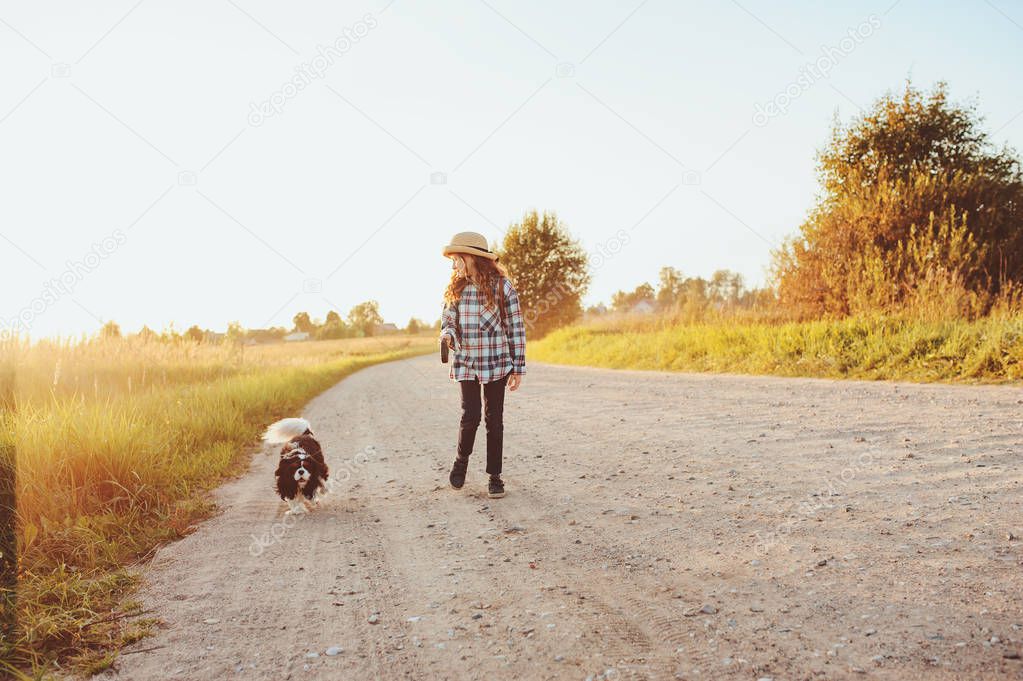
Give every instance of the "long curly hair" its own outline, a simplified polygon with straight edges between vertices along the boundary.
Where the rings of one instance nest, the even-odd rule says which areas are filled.
[[[457,269],[453,269],[451,278],[444,294],[444,305],[453,305],[459,301],[462,291],[469,283],[473,283],[482,293],[486,307],[499,311],[496,297],[497,283],[503,278],[510,278],[505,267],[496,261],[468,254],[458,254],[453,257],[461,257],[465,263],[465,276],[460,275]]]

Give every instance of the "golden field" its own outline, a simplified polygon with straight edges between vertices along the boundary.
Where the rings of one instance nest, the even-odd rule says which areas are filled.
[[[19,626],[4,631],[0,673],[40,678],[59,666],[90,672],[110,664],[119,645],[143,636],[151,624],[129,599],[136,582],[130,567],[150,555],[159,544],[183,536],[195,522],[213,511],[203,493],[218,485],[252,450],[265,424],[284,416],[297,414],[306,401],[347,375],[370,364],[426,353],[435,347],[434,337],[385,337],[252,346],[114,338],[72,342],[7,343],[0,346],[0,482],[15,499],[16,523],[6,522],[5,558],[9,560],[16,540],[16,580],[5,574],[4,625],[16,620]]]

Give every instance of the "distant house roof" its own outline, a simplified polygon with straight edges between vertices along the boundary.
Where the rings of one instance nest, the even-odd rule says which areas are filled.
[[[284,336],[283,340],[288,342],[299,341],[305,341],[310,338],[310,334],[306,332],[294,332]]]
[[[396,332],[400,329],[393,323],[383,323],[376,325],[375,329],[377,333]]]
[[[651,301],[644,299],[634,304],[630,310],[630,313],[637,314],[652,314],[655,310],[655,306]]]

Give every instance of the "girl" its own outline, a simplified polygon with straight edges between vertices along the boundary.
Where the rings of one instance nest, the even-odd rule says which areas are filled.
[[[440,337],[454,352],[450,376],[460,384],[462,410],[456,456],[449,478],[451,486],[458,490],[464,485],[468,463],[481,417],[481,383],[483,396],[482,411],[485,417],[487,441],[487,472],[489,476],[488,497],[499,498],[506,494],[501,476],[503,451],[503,411],[505,388],[517,391],[525,371],[525,327],[517,295],[503,266],[498,263],[498,256],[489,250],[486,238],[475,232],[463,232],[455,235],[442,253],[452,260],[452,276],[445,293]]]

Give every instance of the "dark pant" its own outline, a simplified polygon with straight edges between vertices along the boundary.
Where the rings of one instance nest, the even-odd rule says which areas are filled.
[[[462,458],[468,458],[472,453],[477,430],[481,420],[481,410],[485,418],[487,445],[487,459],[486,472],[492,475],[500,475],[502,468],[503,444],[503,408],[507,375],[500,380],[482,384],[483,401],[481,406],[481,384],[475,380],[460,381],[462,412],[459,433],[457,455]]]

